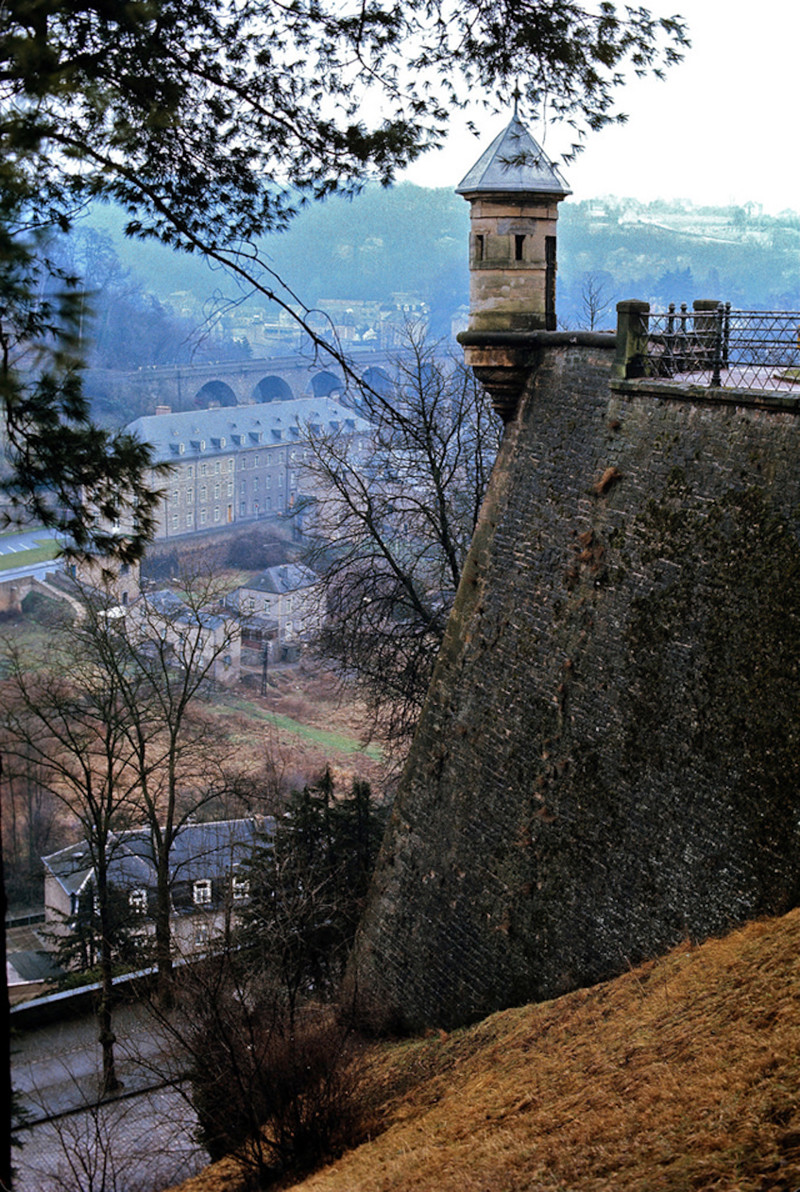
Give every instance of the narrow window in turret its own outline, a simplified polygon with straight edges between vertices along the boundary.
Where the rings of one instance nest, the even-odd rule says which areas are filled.
[[[484,258],[484,254],[485,238],[483,234],[476,234],[475,239],[475,259],[481,262]]]
[[[546,264],[545,283],[545,326],[547,330],[555,330],[557,326],[556,307],[556,236],[546,236],[545,241],[545,260]]]
[[[515,240],[515,261],[523,261],[523,249],[525,238],[525,234],[516,234],[514,238]]]

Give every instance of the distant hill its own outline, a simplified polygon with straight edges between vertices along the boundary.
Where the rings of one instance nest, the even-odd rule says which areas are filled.
[[[588,278],[601,287],[605,303],[602,326],[614,325],[613,308],[620,298],[638,297],[660,305],[703,297],[732,301],[734,306],[800,309],[800,216],[792,212],[765,217],[756,206],[710,208],[610,197],[562,203],[559,222],[559,317],[563,326],[587,326],[585,299]],[[353,200],[338,198],[304,208],[289,229],[261,244],[269,265],[309,307],[325,299],[382,300],[397,292],[418,295],[431,306],[434,333],[448,334],[450,316],[468,301],[468,204],[450,189],[428,189],[404,183],[388,189],[370,186]],[[198,313],[214,294],[242,298],[232,280],[197,257],[181,255],[152,242],[140,243],[124,239],[122,214],[104,207],[92,213],[92,223],[110,232],[122,261],[162,300],[189,294]],[[264,300],[256,296],[238,308],[237,317],[251,306],[263,308]]]
[[[698,947],[688,943],[609,982],[542,1004],[504,1011],[473,1027],[446,1035],[374,1047],[368,1064],[368,1084],[381,1105],[369,1141],[295,1188],[295,1192],[556,1192],[682,1192],[693,1189],[721,1192],[795,1192],[800,1180],[800,909],[782,918],[754,924]],[[224,1161],[181,1185],[181,1192],[242,1192],[232,1165]]]
[[[757,208],[692,208],[659,202],[644,204],[629,199],[609,198],[599,201],[567,202],[561,205],[559,224],[559,314],[570,326],[582,326],[582,295],[588,275],[604,284],[611,312],[617,300],[637,297],[663,308],[671,301],[691,303],[694,298],[714,298],[744,309],[800,309],[800,216],[790,211],[776,217],[762,215]]]
[[[324,299],[381,300],[395,293],[418,294],[429,303],[442,330],[449,330],[449,314],[468,300],[468,208],[463,199],[448,190],[431,190],[404,183],[388,190],[370,186],[355,199],[336,198],[302,209],[288,231],[263,241],[261,247],[268,265],[308,307]],[[234,297],[237,287],[219,270],[212,270],[200,258],[181,256],[153,242],[136,243],[122,236],[123,217],[109,208],[93,213],[92,220],[112,234],[120,257],[163,300],[178,291],[191,291],[200,305],[216,292]],[[264,306],[263,298],[252,298],[253,306]]]

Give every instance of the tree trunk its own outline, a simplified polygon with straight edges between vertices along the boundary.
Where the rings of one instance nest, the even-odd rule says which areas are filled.
[[[170,890],[168,864],[168,850],[162,840],[158,853],[157,864],[158,869],[157,880],[157,901],[155,917],[156,959],[158,975],[158,995],[161,1005],[168,1009],[172,1003],[172,964],[170,910]]]
[[[0,1093],[6,1109],[2,1111],[0,1131],[0,1189],[4,1192],[10,1192],[12,1184],[11,1140],[12,1136],[12,1096],[10,1046],[10,1010],[7,979],[4,975],[2,1015],[3,1023],[2,1087]],[[2,849],[2,822],[0,818],[0,907],[5,925],[7,905]],[[0,946],[0,957],[5,975],[6,969],[6,946],[4,929]],[[0,780],[2,777],[2,757],[0,757]]]
[[[116,1039],[112,1026],[113,992],[113,962],[109,923],[108,888],[104,865],[98,864],[98,896],[101,933],[100,950],[101,986],[100,1000],[97,1013],[99,1029],[99,1040],[102,1051],[102,1072],[100,1086],[100,1098],[112,1095],[122,1087],[116,1073],[114,1046]]]

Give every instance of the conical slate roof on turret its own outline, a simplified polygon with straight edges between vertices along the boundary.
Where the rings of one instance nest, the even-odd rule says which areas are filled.
[[[558,171],[522,123],[515,111],[510,123],[496,138],[456,188],[456,193],[468,197],[475,194],[495,193],[538,193],[563,197],[572,193]]]

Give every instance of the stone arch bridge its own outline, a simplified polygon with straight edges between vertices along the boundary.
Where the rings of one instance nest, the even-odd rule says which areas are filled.
[[[343,369],[333,358],[295,355],[193,365],[141,368],[134,370],[92,370],[87,375],[87,391],[121,402],[130,402],[131,408],[150,413],[160,406],[168,406],[176,412],[216,405],[223,406],[306,397],[323,397],[342,394],[347,387]],[[355,373],[379,392],[397,377],[397,352],[361,352],[352,358]]]

